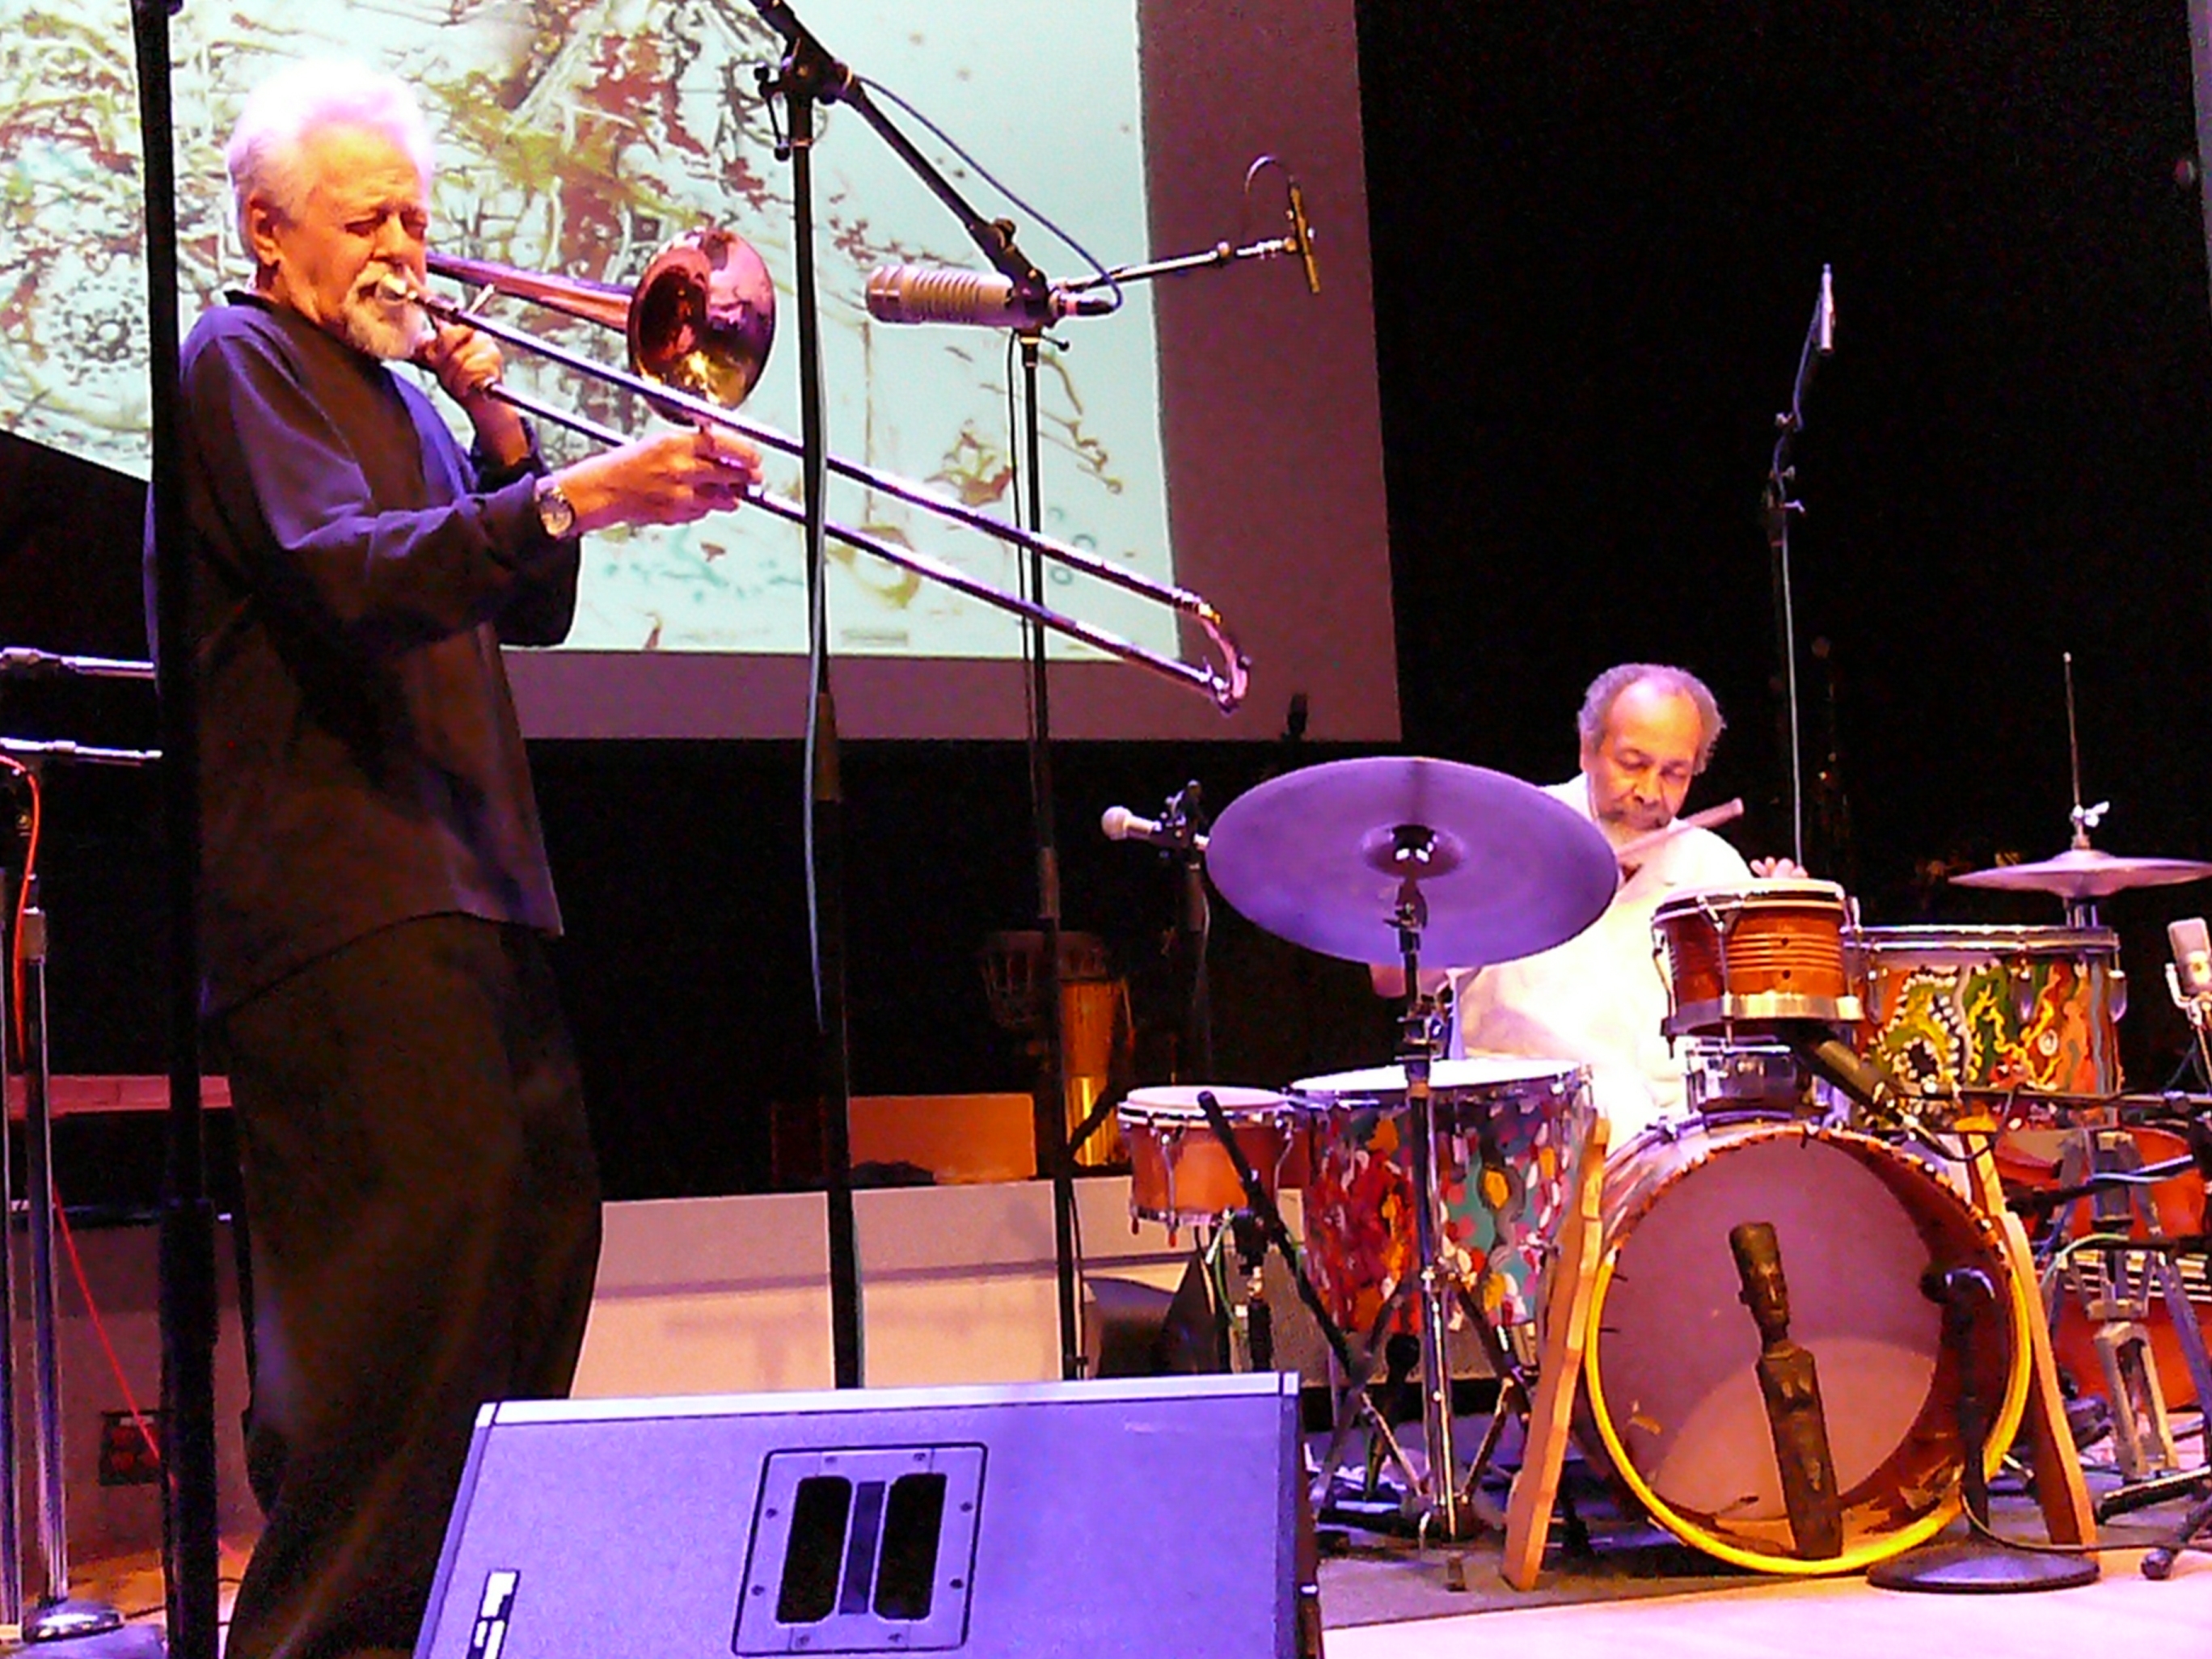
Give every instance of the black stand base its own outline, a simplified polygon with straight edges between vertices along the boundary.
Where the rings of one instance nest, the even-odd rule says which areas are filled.
[[[168,1649],[162,1632],[157,1626],[120,1624],[120,1615],[113,1609],[97,1603],[66,1601],[42,1603],[26,1611],[23,1621],[24,1642],[12,1652],[50,1656],[53,1659],[162,1659]]]
[[[1886,1589],[1953,1594],[1997,1594],[2075,1588],[2096,1582],[2101,1574],[2099,1562],[2091,1555],[2055,1555],[2012,1549],[1977,1536],[1930,1544],[1875,1565],[1867,1574],[1869,1583]]]

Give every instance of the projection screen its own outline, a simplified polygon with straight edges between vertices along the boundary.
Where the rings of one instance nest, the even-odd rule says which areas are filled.
[[[927,9],[889,0],[805,0],[799,15],[984,216],[1012,221],[1022,251],[1056,281],[1283,235],[1288,180],[1300,183],[1316,228],[1318,295],[1295,258],[1255,258],[1121,288],[1118,310],[1058,324],[1041,352],[1042,486],[1048,533],[1212,601],[1254,660],[1251,697],[1227,720],[1192,690],[1053,636],[1054,732],[1069,738],[1273,738],[1298,695],[1319,739],[1392,740],[1398,721],[1351,0],[972,3]],[[344,55],[396,71],[416,86],[441,141],[432,244],[474,258],[627,284],[669,238],[702,223],[729,226],[759,248],[778,287],[780,341],[744,416],[789,434],[799,429],[790,169],[756,77],[783,46],[746,0],[240,0],[185,9],[173,25],[185,324],[252,276],[232,225],[220,149],[246,90],[285,59]],[[0,0],[6,214],[0,221],[0,426],[143,478],[147,454],[139,132],[125,0]],[[595,537],[569,642],[508,657],[526,726],[536,736],[788,737],[805,720],[805,573],[799,532],[758,511],[684,529]],[[878,324],[863,303],[868,272],[888,263],[986,268],[955,220],[853,111],[830,106],[817,124],[816,217],[828,423],[832,450],[1006,520],[1022,493],[1012,340],[987,328]],[[826,580],[841,726],[854,737],[1014,737],[1025,728],[1020,626],[1004,612],[832,543]],[[1024,562],[1008,546],[855,484],[837,483],[829,515],[1015,592]],[[1166,607],[1053,566],[1046,603],[1167,656],[1204,654]],[[507,359],[516,387],[630,430],[653,419],[635,399],[514,349]],[[491,313],[616,363],[619,335],[501,299]],[[798,461],[772,454],[770,487],[797,495]],[[585,441],[545,434],[556,459]]]

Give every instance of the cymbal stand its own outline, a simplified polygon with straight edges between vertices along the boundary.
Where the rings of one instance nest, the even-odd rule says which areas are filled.
[[[1399,1058],[1406,1078],[1407,1131],[1414,1194],[1415,1253],[1422,1318],[1423,1419],[1428,1468],[1424,1532],[1432,1522],[1448,1540],[1464,1537],[1473,1516],[1458,1489],[1453,1439],[1451,1380],[1445,1335],[1454,1301],[1441,1270],[1437,1220],[1441,1200],[1437,1180],[1430,1067],[1434,1051],[1433,1001],[1419,987],[1419,942],[1429,913],[1417,876],[1408,873],[1401,881],[1394,913],[1408,999],[1401,1031]],[[1407,845],[1407,833],[1401,830],[1401,866],[1427,857],[1426,848]]]

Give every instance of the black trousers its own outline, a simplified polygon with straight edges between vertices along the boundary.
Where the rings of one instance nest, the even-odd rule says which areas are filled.
[[[576,1066],[540,942],[526,930],[450,915],[414,921],[372,934],[293,975],[225,1016],[216,1036],[238,1121],[251,1257],[254,1365],[246,1446],[250,1480],[267,1522],[235,1601],[228,1659],[341,1659],[412,1653],[479,1405],[489,1401],[566,1395],[581,1346],[600,1243],[598,1184]]]

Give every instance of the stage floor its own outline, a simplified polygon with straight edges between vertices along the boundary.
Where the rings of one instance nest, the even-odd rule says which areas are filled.
[[[1896,1653],[1992,1653],[2011,1659],[2080,1659],[2084,1653],[2150,1654],[2197,1652],[2212,1622],[2212,1552],[2185,1553],[2165,1583],[2144,1579],[2139,1570],[2143,1550],[2178,1522],[2187,1504],[2182,1498],[2112,1519],[2102,1528],[2101,1580],[2069,1591],[1973,1595],[1904,1594],[1873,1589],[1862,1577],[1790,1581],[1730,1567],[1693,1551],[1638,1517],[1620,1514],[1598,1483],[1571,1463],[1570,1479],[1592,1546],[1586,1554],[1567,1551],[1556,1526],[1540,1583],[1532,1592],[1515,1591],[1499,1577],[1499,1540],[1493,1534],[1451,1549],[1325,1522],[1320,1596],[1331,1659],[1429,1659],[1504,1641],[1516,1656],[1598,1652],[1632,1644],[1638,1659],[1707,1659],[1787,1654],[1793,1659],[1881,1659]],[[141,1555],[77,1563],[76,1593],[110,1602],[137,1621],[159,1623],[161,1594],[157,1559]],[[2003,1482],[1992,1506],[2000,1532],[2039,1542],[2039,1518],[2027,1496]],[[226,1612],[252,1540],[223,1540],[222,1602]],[[2086,1458],[2093,1494],[2111,1491],[2118,1480],[2094,1448]],[[1482,1423],[1467,1420],[1470,1446]],[[1503,1480],[1487,1488],[1502,1500]]]

